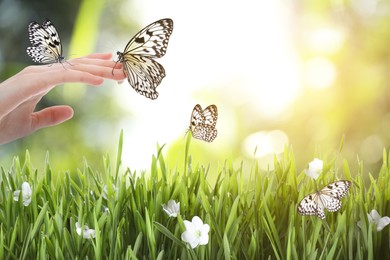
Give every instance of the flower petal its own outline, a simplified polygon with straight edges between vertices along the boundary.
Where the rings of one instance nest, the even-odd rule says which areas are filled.
[[[196,229],[201,229],[203,226],[203,222],[198,216],[194,216],[192,219],[192,223]]]
[[[311,163],[310,161],[309,166],[308,168],[305,172],[308,176],[314,179],[317,179],[322,171],[323,167],[323,161],[317,158],[315,158]]]
[[[178,214],[175,212],[171,212],[169,215],[168,213],[169,217],[177,217]]]
[[[94,238],[96,237],[96,233],[94,229],[86,229],[83,233],[83,238],[88,239]]]
[[[202,245],[206,245],[208,243],[209,237],[208,233],[210,229],[210,226],[208,224],[204,224],[201,229],[200,231],[199,244]]]
[[[193,247],[193,249],[196,248],[199,244],[199,239],[194,239],[196,240],[193,240],[190,242],[189,243],[192,249]]]
[[[208,243],[209,237],[208,233],[202,233],[202,234],[199,238],[199,244],[202,245],[206,245]]]
[[[171,208],[175,207],[176,203],[174,200],[169,200],[168,203],[168,207]]]
[[[14,196],[14,200],[17,201],[19,200],[19,198],[21,190],[16,190],[16,192],[15,190],[13,194]]]
[[[390,218],[386,216],[381,218],[377,221],[377,230],[378,232],[382,230],[383,228],[389,224],[390,224]]]
[[[210,230],[210,226],[208,224],[204,224],[202,230],[202,232],[204,232],[208,233]]]
[[[81,224],[80,226],[79,222],[77,222],[75,223],[76,227],[76,233],[79,235],[81,235]]]
[[[28,206],[31,202],[31,197],[24,197],[23,200],[23,204],[24,206]]]
[[[192,249],[193,248],[194,248],[198,246],[199,244],[199,239],[196,237],[194,233],[189,232],[185,231],[182,235],[182,240],[185,242],[189,243]]]
[[[189,220],[184,220],[183,222],[185,226],[187,232],[188,231],[193,233],[195,229],[195,228],[192,222],[188,221]]]
[[[372,222],[377,223],[381,218],[381,217],[378,212],[374,209],[368,214],[368,218],[369,222]]]
[[[166,214],[170,217],[177,217],[177,216],[180,212],[180,201],[179,203],[175,203],[177,202],[173,200],[169,200],[168,203],[168,205],[164,204],[162,204],[163,209]]]
[[[32,192],[32,190],[30,184],[27,182],[23,182],[22,185],[22,190],[23,196],[31,196]]]
[[[85,224],[82,228],[79,222],[77,222],[75,223],[76,227],[76,233],[80,236],[81,236],[85,239],[95,238],[96,237],[96,233],[94,229],[88,229],[90,228],[86,225]]]
[[[169,205],[168,207],[166,204],[162,204],[163,210],[165,212],[167,212],[165,213],[169,215],[170,213]]]
[[[196,247],[198,244],[199,243],[197,238],[196,238],[194,233],[187,231],[186,231],[182,233],[181,238],[184,242],[186,242],[190,244],[192,248]]]

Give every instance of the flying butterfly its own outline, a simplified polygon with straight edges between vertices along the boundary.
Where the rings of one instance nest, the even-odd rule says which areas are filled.
[[[300,202],[297,209],[301,215],[315,215],[321,219],[325,219],[325,215],[324,211],[325,207],[328,211],[333,212],[338,211],[341,207],[342,203],[341,203],[340,199],[344,197],[351,186],[351,182],[346,180],[341,180],[329,184],[321,189],[322,190],[310,194],[304,197]]]
[[[58,33],[52,22],[48,18],[41,25],[36,22],[32,22],[28,25],[29,39],[32,45],[32,46],[27,48],[27,53],[32,59],[35,62],[47,64],[57,63],[61,63],[64,59],[62,52],[62,46],[60,38]]]
[[[169,38],[173,30],[173,21],[169,18],[156,21],[147,26],[135,35],[127,44],[123,52],[117,51],[118,61],[123,64],[123,70],[127,78],[130,85],[140,94],[153,100],[157,98],[159,94],[156,89],[166,75],[163,66],[154,60],[154,58],[159,58],[164,56],[167,50]]]
[[[218,111],[216,105],[211,105],[202,110],[202,108],[198,103],[193,109],[191,116],[191,118],[189,130],[191,131],[194,138],[209,142],[212,142],[216,138],[217,134],[216,126],[216,122],[218,118]]]

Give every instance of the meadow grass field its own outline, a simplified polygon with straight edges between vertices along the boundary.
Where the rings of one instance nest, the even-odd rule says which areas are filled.
[[[324,161],[323,171],[316,181],[307,176],[304,171],[298,172],[292,149],[287,147],[281,157],[275,156],[273,170],[260,170],[255,159],[251,164],[249,172],[244,172],[243,164],[235,167],[229,159],[214,172],[209,172],[209,165],[193,165],[190,150],[191,136],[186,140],[184,169],[168,169],[162,152],[164,148],[158,147],[157,154],[152,157],[150,170],[143,172],[133,172],[121,167],[122,149],[122,138],[121,134],[116,160],[112,161],[109,156],[103,157],[105,168],[103,172],[98,172],[86,160],[82,168],[61,172],[51,167],[48,152],[42,173],[32,166],[41,162],[32,162],[27,151],[23,162],[16,156],[10,169],[1,168],[0,221],[0,259],[7,259],[375,259],[384,254],[388,254],[390,247],[388,227],[384,226],[383,230],[377,231],[377,223],[366,215],[375,208],[382,216],[389,215],[390,181],[388,152],[384,151],[382,168],[376,178],[364,172],[362,161],[358,172],[351,173],[347,161],[343,161],[343,169],[337,169],[334,161]],[[337,180],[349,180],[353,184],[342,201],[342,208],[336,212],[325,211],[326,217],[323,221],[316,216],[301,216],[297,211],[297,205],[304,196],[315,191],[316,186],[321,187]],[[205,234],[208,240],[193,248],[183,240],[183,234],[194,216],[198,216],[209,229]],[[181,205],[177,214],[168,215],[162,206],[172,200]],[[214,184],[207,181],[210,174],[218,175]],[[369,176],[369,183],[364,183],[363,176]],[[27,186],[31,187],[31,192],[27,192]]]

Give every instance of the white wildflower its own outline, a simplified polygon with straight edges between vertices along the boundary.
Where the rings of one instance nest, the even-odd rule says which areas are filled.
[[[317,179],[322,171],[323,167],[323,161],[317,158],[315,158],[311,163],[310,161],[309,166],[307,170],[306,171],[306,175],[314,179]]]
[[[168,203],[168,205],[164,204],[162,204],[163,209],[169,217],[177,217],[177,216],[180,212],[180,202],[176,203],[176,201],[174,200],[169,200]]]
[[[367,214],[369,223],[372,223],[376,224],[377,230],[378,232],[382,230],[383,228],[389,224],[390,224],[390,218],[387,216],[381,217],[377,211],[376,210],[372,210],[371,212]],[[361,226],[361,221],[360,220],[357,224],[360,228]]]
[[[181,238],[183,241],[189,243],[192,248],[194,248],[198,246],[199,245],[205,245],[208,243],[209,237],[208,233],[210,229],[209,225],[207,224],[203,224],[203,221],[197,216],[192,217],[192,222],[185,220],[184,219],[184,224],[186,228],[186,231],[182,233]]]
[[[96,233],[94,229],[91,229],[86,225],[82,228],[79,222],[76,222],[76,230],[77,234],[83,237],[83,238],[88,239],[94,238],[96,237]]]
[[[28,206],[31,202],[32,191],[31,187],[28,182],[24,182],[23,181],[21,190],[18,190],[14,191],[13,196],[14,194],[14,200],[17,201],[19,200],[20,192],[22,192],[22,196],[23,204],[24,206]]]

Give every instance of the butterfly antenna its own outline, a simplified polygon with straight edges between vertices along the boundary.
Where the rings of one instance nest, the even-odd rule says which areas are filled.
[[[67,70],[64,64],[65,63],[70,64],[68,65],[73,66],[73,64],[72,64],[66,60],[65,59],[64,57],[59,57],[57,61],[58,61],[57,63],[60,63],[62,65],[65,70]],[[50,64],[52,65],[56,63],[54,63]]]
[[[62,63],[64,62],[60,62],[60,63],[63,67],[66,71],[67,70],[64,64]]]
[[[68,61],[64,59],[64,62],[59,62],[64,66],[65,70],[67,68],[62,64],[65,63],[66,63],[70,65],[71,66],[75,66],[69,62]]]
[[[70,64],[68,65],[72,66],[74,65],[70,63],[66,60],[62,61],[59,61],[59,62],[63,67],[66,71],[67,70],[66,65],[65,67],[64,63]],[[52,65],[55,63],[51,64]]]

